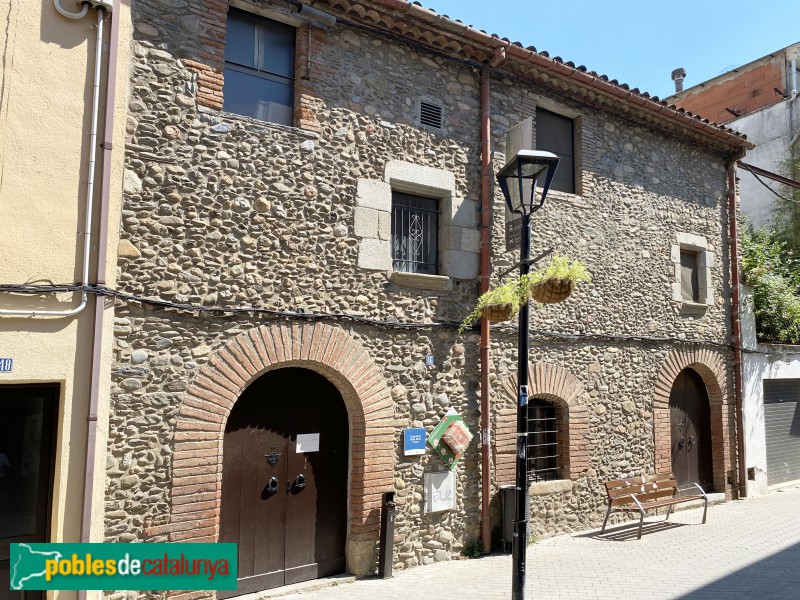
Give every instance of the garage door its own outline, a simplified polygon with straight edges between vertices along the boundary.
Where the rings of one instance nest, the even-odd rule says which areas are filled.
[[[800,479],[800,379],[774,379],[763,381],[764,389],[764,411],[766,436],[768,483],[772,485]]]

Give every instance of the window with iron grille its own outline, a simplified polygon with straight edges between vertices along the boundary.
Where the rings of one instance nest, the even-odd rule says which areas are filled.
[[[558,438],[556,408],[553,404],[540,399],[529,400],[528,411],[528,453],[527,457],[529,477],[531,482],[556,480],[558,465]]]
[[[391,222],[393,267],[394,271],[428,274],[438,274],[438,200],[393,192],[392,197],[392,217]]]
[[[295,29],[291,26],[236,9],[231,7],[227,19],[227,24],[223,94],[223,110],[265,121],[289,125],[293,125],[295,50]]]

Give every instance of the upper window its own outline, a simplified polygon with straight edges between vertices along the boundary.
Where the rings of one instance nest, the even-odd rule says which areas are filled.
[[[550,189],[571,193],[575,193],[574,160],[574,120],[544,109],[536,108],[536,149],[552,152],[561,158]]]
[[[674,274],[672,300],[681,303],[682,308],[688,309],[690,313],[704,310],[714,304],[714,290],[712,273],[715,263],[715,255],[705,238],[693,234],[677,233],[676,242],[671,246],[670,259],[674,267]]]
[[[552,403],[539,399],[533,399],[529,402],[528,411],[528,470],[531,482],[557,480],[558,462],[558,438],[556,408]]]
[[[293,125],[295,34],[295,29],[288,25],[232,8],[228,12],[227,24],[223,100],[223,110],[266,121],[288,125]]]
[[[418,273],[434,275],[438,273],[438,204],[437,200],[396,192],[392,192],[391,234],[393,271]]]

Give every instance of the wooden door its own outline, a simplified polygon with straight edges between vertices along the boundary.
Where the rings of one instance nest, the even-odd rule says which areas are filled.
[[[44,597],[44,592],[33,591],[25,592],[10,590],[10,543],[36,543],[49,541],[49,518],[51,505],[58,392],[58,386],[0,386],[0,496],[0,599],[23,599],[30,600]]]
[[[712,470],[712,456],[710,418],[710,407],[706,389],[701,377],[693,369],[683,369],[676,379],[671,392],[670,403],[672,468],[678,484],[699,483],[706,491],[710,491],[713,485]]]
[[[341,394],[323,377],[309,370],[290,368],[268,373],[252,384],[239,399],[231,412],[226,427],[223,448],[223,472],[220,541],[239,543],[239,570],[237,591],[217,593],[219,597],[234,596],[339,573],[345,571],[345,557],[348,451],[348,420]]]

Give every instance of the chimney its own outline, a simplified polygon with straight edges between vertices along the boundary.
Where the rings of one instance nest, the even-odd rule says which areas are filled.
[[[678,93],[683,91],[683,81],[686,75],[686,72],[684,68],[679,68],[672,71],[671,77],[674,82],[675,86],[675,92]]]

